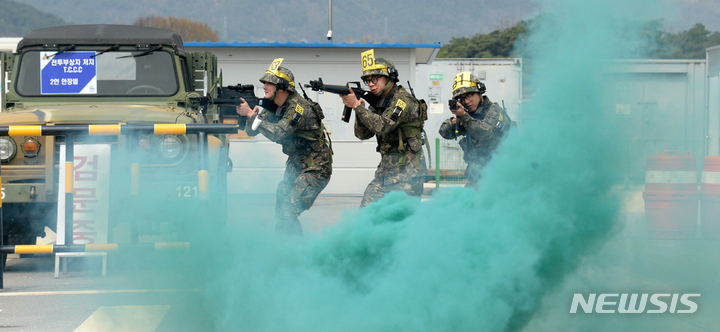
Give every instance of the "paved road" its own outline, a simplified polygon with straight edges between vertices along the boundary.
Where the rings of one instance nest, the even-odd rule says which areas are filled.
[[[133,260],[121,254],[109,253],[106,278],[101,276],[101,258],[72,259],[68,261],[69,269],[67,274],[60,274],[60,278],[54,279],[54,257],[49,255],[9,259],[4,274],[4,289],[0,290],[0,331],[134,331],[215,331],[203,306],[198,287],[202,282],[197,279],[199,274],[186,271],[187,265],[183,257],[164,253],[145,253],[143,259]],[[250,196],[237,195],[229,198],[230,205],[227,223],[236,225],[251,220],[260,227],[274,228],[274,198],[268,195]],[[343,211],[352,211],[359,206],[361,197],[343,197],[321,196],[311,210],[305,212],[301,217],[306,233],[316,233],[340,219]]]
[[[715,331],[720,330],[720,256],[720,241],[696,240],[656,240],[647,238],[641,197],[637,190],[627,193],[627,203],[621,215],[625,228],[595,256],[586,259],[577,273],[546,297],[541,309],[523,330],[527,332],[538,331]],[[0,331],[213,331],[212,314],[205,311],[198,285],[202,284],[198,273],[187,273],[189,268],[185,256],[151,255],[142,260],[112,255],[108,259],[107,277],[100,277],[100,259],[77,259],[70,262],[70,272],[54,279],[54,260],[51,256],[9,259],[5,274],[5,289],[0,290]],[[700,293],[697,312],[693,314],[651,314],[615,315],[568,313],[573,293],[604,293]],[[313,208],[300,217],[307,232],[316,233],[340,219],[342,214],[357,208],[361,197],[337,197],[321,196]],[[273,197],[237,197],[230,198],[252,208],[231,210],[228,223],[242,223],[250,213],[262,227],[272,228]]]

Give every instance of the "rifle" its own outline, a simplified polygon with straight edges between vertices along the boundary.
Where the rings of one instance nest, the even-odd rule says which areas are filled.
[[[504,103],[504,100],[502,100],[503,116],[507,117],[510,121],[510,128],[513,128],[517,126],[517,122],[512,120],[507,113],[507,110]]]
[[[222,110],[221,114],[229,113],[228,115],[236,114],[234,106],[238,106],[242,104],[241,98],[246,100],[252,109],[257,104],[258,98],[255,97],[254,92],[254,85],[248,85],[238,84],[220,88],[218,98],[214,98],[207,100],[208,103],[227,108]],[[208,98],[207,96],[202,98]]]
[[[458,106],[456,105],[458,104],[457,100],[453,99],[449,99],[448,102],[449,107],[451,111],[457,110]],[[456,118],[454,132],[455,139],[457,139],[457,138],[459,134],[459,122],[457,118],[456,116]]]
[[[370,92],[361,88],[360,82],[348,82],[345,86],[337,85],[327,85],[323,83],[322,78],[317,79],[319,80],[311,80],[310,83],[305,85],[306,88],[310,88],[314,91],[318,91],[319,93],[328,92],[340,95],[346,95],[350,93],[349,87],[357,98],[365,99],[373,107],[381,99]],[[349,123],[352,110],[350,107],[345,106],[342,115],[342,121]]]
[[[224,116],[237,116],[235,110],[235,106],[239,106],[243,103],[241,98],[245,99],[252,109],[257,104],[258,100],[253,93],[254,89],[254,85],[243,85],[239,84],[233,86],[221,87],[217,99],[210,96],[211,95],[196,98],[196,101],[202,106],[214,105],[219,106],[219,113]]]
[[[250,108],[254,108],[260,106],[275,112],[276,106],[272,102],[263,98],[257,98],[254,94],[254,85],[249,85],[237,84],[221,88],[218,94],[218,98],[214,98],[207,96],[197,98],[197,102],[202,106],[217,105],[220,117],[238,118],[238,128],[244,128],[248,117],[239,116],[236,111],[236,107],[242,104],[244,99]]]
[[[411,94],[414,98],[418,98],[415,95],[414,91],[409,81],[409,79],[407,82],[409,90],[410,90]]]

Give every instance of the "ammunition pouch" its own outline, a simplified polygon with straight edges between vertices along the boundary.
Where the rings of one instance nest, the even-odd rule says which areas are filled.
[[[324,135],[323,134],[324,126],[320,126],[322,127],[316,129],[310,130],[296,130],[295,133],[297,136],[309,141],[315,141],[323,139]]]
[[[310,145],[312,149],[316,151],[320,151],[323,145],[327,143],[330,149],[331,155],[335,154],[334,153],[332,148],[332,144],[330,136],[327,132],[323,123],[320,121],[320,128],[312,130],[296,130],[295,134],[299,137],[307,141],[308,145]],[[310,162],[307,163],[310,165]]]
[[[408,149],[415,153],[422,149],[422,139],[421,134],[423,130],[423,121],[413,121],[415,122],[403,123],[397,128],[399,140],[398,149],[399,152],[404,153],[400,160],[399,166],[404,166],[407,159],[407,155]],[[405,142],[407,142],[407,148],[406,150]],[[416,158],[417,162],[419,163],[419,158]]]
[[[427,109],[427,105],[425,101],[421,99],[419,100],[412,97],[418,104],[419,120],[411,122],[402,123],[396,128],[398,139],[397,152],[402,154],[399,163],[399,167],[405,167],[408,153],[422,153],[422,145],[424,144],[422,134],[424,130],[423,127],[424,121],[428,120]],[[390,143],[380,141],[376,150],[382,154],[392,153],[393,147]],[[395,112],[399,109],[397,106],[392,116],[393,121],[400,117],[400,113],[395,118]],[[419,157],[415,159],[419,166],[420,161]]]
[[[325,118],[324,113],[320,105],[316,102],[315,102],[308,98],[306,98],[306,100],[311,106],[316,113],[319,119],[321,120]]]
[[[416,137],[412,137],[408,139],[408,147],[409,147],[411,151],[416,152],[420,151],[422,148],[423,142],[422,144],[422,139]]]
[[[427,103],[423,100],[425,99],[420,99],[418,100],[419,106],[419,111],[420,119],[423,121],[427,121],[428,117],[427,109],[428,109]]]

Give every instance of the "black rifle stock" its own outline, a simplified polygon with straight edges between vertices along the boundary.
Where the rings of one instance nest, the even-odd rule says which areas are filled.
[[[319,79],[310,81],[310,84],[306,84],[305,87],[314,90],[312,91],[335,93],[333,94],[344,95],[350,94],[350,88],[357,98],[366,100],[371,106],[375,106],[379,99],[369,91],[361,89],[360,82],[348,82],[345,86],[339,85],[328,85],[323,83],[322,78]],[[352,110],[350,107],[345,106],[343,112],[341,120],[349,124]]]

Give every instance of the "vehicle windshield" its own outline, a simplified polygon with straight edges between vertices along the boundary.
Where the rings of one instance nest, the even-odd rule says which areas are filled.
[[[173,58],[169,52],[160,50],[149,52],[144,50],[132,51],[119,51],[101,52],[104,50],[82,51],[73,50],[58,53],[58,51],[30,51],[23,53],[16,82],[16,91],[22,96],[76,95],[85,96],[89,95],[106,96],[165,96],[174,95],[178,90],[178,80],[175,69]]]

